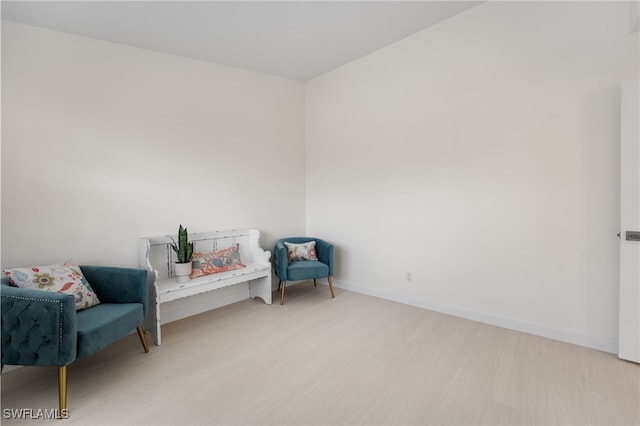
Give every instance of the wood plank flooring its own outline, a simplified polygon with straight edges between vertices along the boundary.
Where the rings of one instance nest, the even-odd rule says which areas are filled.
[[[338,289],[332,300],[327,287],[303,283],[287,288],[287,304],[267,306],[259,301],[248,300],[163,326],[163,344],[145,355],[135,333],[128,336],[97,355],[74,362],[69,368],[69,420],[2,420],[2,424],[113,425],[640,425],[640,365],[619,360],[614,355],[478,323]],[[2,374],[2,409],[15,408],[57,408],[57,369],[31,367]]]

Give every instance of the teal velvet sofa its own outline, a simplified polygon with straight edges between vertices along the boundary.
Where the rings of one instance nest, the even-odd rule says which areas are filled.
[[[60,416],[67,416],[67,366],[77,359],[92,355],[133,331],[137,331],[145,352],[149,351],[142,325],[147,309],[147,274],[146,270],[99,266],[80,266],[83,274],[100,300],[100,304],[76,312],[74,297],[66,294],[14,287],[10,285],[6,277],[2,277],[0,287],[1,309],[1,366],[8,365],[58,367]]]
[[[316,279],[327,277],[332,298],[335,297],[332,281],[334,261],[333,260],[333,245],[330,243],[319,238],[309,237],[290,237],[277,240],[274,247],[274,265],[275,275],[279,278],[280,304],[284,304],[285,298],[285,289],[287,281],[313,280],[315,286],[317,286]],[[287,242],[297,244],[307,243],[315,240],[315,247],[317,260],[302,260],[289,262],[287,249],[284,243]]]

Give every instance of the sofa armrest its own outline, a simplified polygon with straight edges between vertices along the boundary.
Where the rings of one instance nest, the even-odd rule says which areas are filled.
[[[333,276],[333,245],[321,239],[316,238],[316,251],[319,261],[328,265],[329,269],[329,276]]]
[[[284,240],[278,240],[274,247],[274,266],[276,275],[280,280],[287,281],[287,273],[288,261],[287,250],[284,244]]]
[[[140,269],[125,268],[106,266],[97,266],[81,265],[80,267],[85,277],[95,292],[101,303],[142,303],[145,316],[146,316],[148,301],[147,294],[148,290],[147,285],[147,271]]]
[[[31,289],[26,289],[9,286],[3,282],[0,289],[2,356],[2,364],[12,365],[61,366],[67,365],[76,359],[77,333],[75,300],[73,296],[64,294]]]

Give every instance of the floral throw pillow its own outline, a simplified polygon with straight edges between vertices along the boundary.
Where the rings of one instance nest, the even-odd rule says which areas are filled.
[[[46,291],[68,294],[74,296],[75,302],[76,310],[80,310],[85,309],[100,303],[97,296],[84,276],[79,266],[72,261],[66,261],[55,264],[43,266],[36,266],[28,268],[14,268],[2,269],[7,276],[11,285],[22,288],[36,289]]]
[[[318,260],[315,247],[317,241],[311,241],[309,242],[300,244],[285,242],[284,243],[287,248],[288,262],[307,260]]]
[[[245,267],[241,260],[239,252],[239,246],[237,243],[236,245],[215,251],[209,252],[194,252],[192,259],[192,272],[190,277],[194,278],[215,273],[238,269]]]

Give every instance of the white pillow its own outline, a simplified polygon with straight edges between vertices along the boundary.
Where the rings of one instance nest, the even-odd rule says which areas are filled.
[[[284,244],[287,248],[288,262],[307,260],[318,260],[315,247],[317,241],[310,241],[310,242],[299,244],[287,242],[284,242]]]

